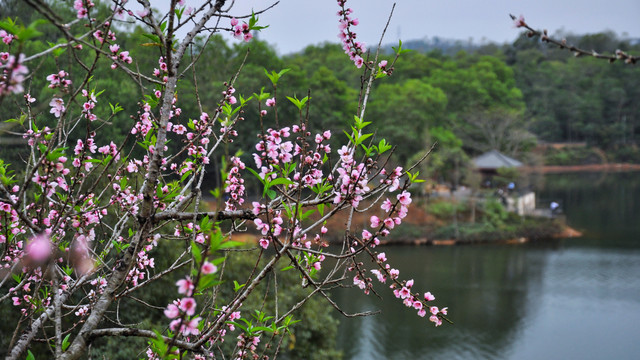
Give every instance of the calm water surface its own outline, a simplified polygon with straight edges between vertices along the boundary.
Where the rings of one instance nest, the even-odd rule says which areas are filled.
[[[443,247],[391,247],[384,250],[401,271],[401,278],[415,278],[417,288],[428,290],[435,294],[437,305],[450,306],[450,318],[456,323],[435,329],[427,320],[415,316],[388,292],[380,291],[383,299],[362,295],[354,291],[335,293],[334,297],[349,312],[381,309],[383,313],[370,317],[342,320],[338,340],[346,359],[640,359],[640,173],[605,174],[566,174],[545,176],[538,197],[541,202],[557,201],[561,203],[570,225],[584,232],[585,237],[540,244]]]

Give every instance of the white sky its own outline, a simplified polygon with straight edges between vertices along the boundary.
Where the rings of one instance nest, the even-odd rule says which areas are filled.
[[[640,0],[450,0],[396,0],[396,7],[384,43],[396,43],[399,38],[404,41],[437,36],[443,38],[466,40],[472,38],[476,44],[483,41],[510,42],[517,37],[519,30],[513,27],[509,14],[524,15],[526,21],[536,29],[546,28],[552,33],[559,29],[580,34],[612,30],[625,37],[640,38]],[[338,25],[336,13],[339,8],[335,0],[280,0],[279,4],[268,12],[260,16],[260,23],[270,27],[259,34],[260,38],[275,46],[280,55],[302,50],[305,46],[327,41],[337,42]],[[348,0],[346,4],[354,10],[353,17],[360,19],[360,25],[355,27],[359,40],[363,41],[370,47],[377,43],[393,2],[384,0]],[[242,15],[265,8],[275,2],[266,0],[235,0],[233,15]],[[152,5],[161,8],[167,5],[168,0],[152,0]],[[202,0],[186,0],[187,5],[198,5]]]

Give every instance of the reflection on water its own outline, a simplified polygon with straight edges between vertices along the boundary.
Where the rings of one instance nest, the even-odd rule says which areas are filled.
[[[539,192],[539,197],[560,200],[571,225],[587,232],[584,238],[541,244],[444,247],[393,247],[384,249],[394,264],[400,264],[402,278],[415,278],[417,288],[430,291],[436,295],[438,304],[449,306],[451,319],[456,323],[435,329],[427,320],[416,316],[383,287],[379,290],[382,299],[349,291],[334,292],[334,298],[349,312],[383,309],[377,316],[342,320],[339,337],[346,359],[592,359],[635,359],[640,357],[640,236],[640,173],[606,174],[550,175],[544,178],[545,188]]]

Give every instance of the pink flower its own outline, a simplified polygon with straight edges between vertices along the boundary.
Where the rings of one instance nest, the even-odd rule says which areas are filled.
[[[435,296],[434,296],[429,292],[428,292],[424,294],[424,297],[426,301],[431,301],[435,300]]]
[[[388,63],[387,64],[387,60],[383,60],[377,65],[381,68],[385,68],[386,67]]]
[[[198,328],[199,322],[200,324],[201,317],[197,317],[189,321],[184,324],[181,330],[183,334],[183,335],[187,336],[192,334],[193,335],[198,335],[200,332]]]
[[[399,292],[399,296],[403,299],[404,299],[408,298],[411,294],[410,290],[406,287],[402,287],[402,288]]]
[[[390,229],[393,229],[395,225],[395,223],[393,219],[391,218],[386,218],[384,221],[385,226]]]
[[[205,261],[201,268],[202,273],[206,275],[209,274],[214,273],[217,271],[217,267],[211,263],[207,261]]]
[[[377,255],[377,260],[380,262],[385,262],[387,261],[386,254],[383,252]]]
[[[371,216],[370,220],[372,229],[373,228],[377,228],[380,224],[380,220],[377,216],[373,215],[375,216]]]
[[[188,278],[182,279],[177,281],[176,284],[178,287],[178,292],[181,294],[191,295],[191,293],[194,289],[194,285],[192,281],[187,277]]]
[[[46,260],[51,254],[53,250],[51,242],[49,237],[45,235],[38,235],[28,242],[26,249],[26,255],[31,259],[37,262],[41,262]]]
[[[385,199],[381,206],[382,209],[387,212],[391,211],[391,210],[393,206],[392,202],[388,199]]]
[[[354,59],[354,64],[355,64],[357,68],[361,68],[364,62],[363,58],[359,56],[356,56]]]
[[[170,319],[176,318],[179,314],[179,308],[174,304],[169,304],[165,310],[164,311],[165,316],[166,316]]]
[[[61,117],[62,114],[65,110],[64,102],[62,99],[58,98],[54,98],[50,101],[49,106],[51,106],[50,113],[55,114],[53,115],[57,118]]]
[[[269,240],[265,238],[261,238],[259,241],[260,246],[264,249],[267,249],[269,245]]]
[[[275,106],[275,101],[276,103],[275,97],[273,98],[267,99],[265,103],[267,105],[265,106],[271,107]]]
[[[396,279],[399,275],[399,270],[395,269],[391,269],[389,272],[392,279]]]
[[[514,20],[514,26],[517,27],[522,27],[526,26],[525,20],[523,16],[524,15],[520,15],[517,19]]]
[[[403,193],[397,195],[397,198],[401,204],[407,206],[412,202],[411,195],[409,192],[405,191],[401,192]]]
[[[145,16],[149,15],[149,11],[146,9],[142,9],[144,10],[140,10],[136,11],[136,14],[142,18],[147,17]]]
[[[194,299],[190,297],[187,297],[180,300],[180,302],[179,309],[183,311],[189,316],[191,316],[195,314],[196,307],[197,305],[195,299]]]

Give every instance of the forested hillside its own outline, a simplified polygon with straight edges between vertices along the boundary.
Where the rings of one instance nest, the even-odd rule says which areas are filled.
[[[640,133],[640,69],[636,66],[593,59],[576,59],[570,52],[554,48],[523,35],[510,45],[469,45],[466,50],[414,50],[399,59],[389,78],[379,82],[371,100],[368,119],[392,144],[402,144],[395,153],[396,162],[404,164],[420,150],[428,148],[436,139],[441,144],[429,170],[435,175],[453,157],[466,161],[470,157],[494,148],[526,160],[528,153],[538,142],[578,142],[603,149],[610,161],[640,162],[640,151],[637,148]],[[269,43],[253,41],[250,44],[226,42],[216,35],[208,40],[198,39],[196,47],[205,48],[204,59],[180,80],[179,89],[194,89],[197,85],[199,98],[180,99],[183,113],[195,113],[199,104],[206,113],[217,106],[216,100],[223,87],[219,74],[233,73],[247,56],[243,71],[236,81],[238,92],[246,98],[260,91],[264,70],[295,69],[284,75],[278,87],[289,93],[297,94],[298,99],[311,94],[310,122],[313,130],[343,126],[356,107],[360,86],[356,70],[345,60],[339,44],[310,45],[301,53],[280,57]],[[123,72],[113,72],[107,59],[97,63],[92,87],[118,98],[104,98],[98,106],[109,113],[109,102],[126,110],[111,117],[98,136],[114,140],[124,139],[133,121],[127,115],[139,106],[140,86]],[[160,50],[135,27],[119,33],[118,40],[140,66],[157,64]],[[619,47],[633,54],[640,51],[640,46],[610,33],[566,37],[568,42],[587,49],[613,53]],[[50,74],[60,67],[77,71],[69,52],[54,51],[55,57],[42,57],[33,74]],[[5,123],[9,115],[21,112],[22,98],[6,99],[3,105],[1,130],[12,131],[12,123]],[[29,91],[35,99],[51,95],[43,76],[32,76]],[[256,124],[240,123],[238,133],[242,135],[229,148],[230,152],[247,148],[256,140],[242,136]],[[23,21],[26,6],[20,1],[2,11]],[[281,104],[281,119],[294,118],[298,110],[292,104]],[[407,41],[415,49],[433,49],[439,42]],[[59,39],[45,37],[35,43],[39,51],[54,45]],[[18,160],[16,150],[2,145],[2,157]],[[464,43],[441,41],[442,49],[465,49]],[[35,102],[34,111],[48,118],[48,104]],[[0,143],[16,145],[16,139],[0,133]],[[48,24],[39,27],[46,35]],[[194,72],[201,79],[194,85]],[[257,113],[257,106],[245,111]]]

